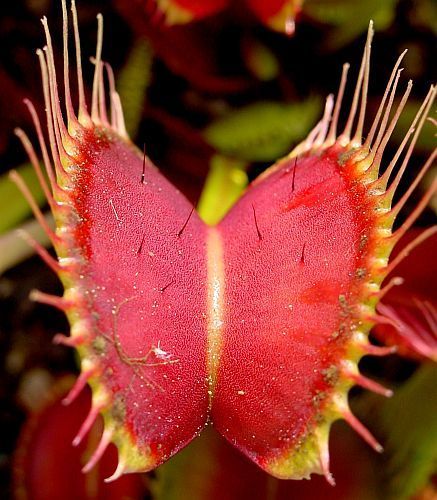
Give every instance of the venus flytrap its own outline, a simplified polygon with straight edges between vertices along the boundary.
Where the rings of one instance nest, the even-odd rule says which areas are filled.
[[[84,94],[78,24],[74,1],[72,5],[79,101],[76,110],[70,96],[67,7],[63,1],[64,65],[63,90],[58,82],[47,19],[42,19],[48,45],[39,53],[46,110],[48,146],[38,117],[29,102],[48,179],[39,175],[56,223],[56,231],[44,226],[59,257],[55,261],[39,244],[29,241],[60,278],[65,289],[63,298],[35,292],[33,298],[64,310],[71,324],[71,335],[55,339],[78,350],[82,371],[66,402],[73,401],[88,382],[93,392],[91,409],[73,443],[79,444],[100,412],[106,425],[100,442],[83,471],[90,471],[112,441],[118,447],[118,466],[108,482],[125,473],[151,470],[171,457],[211,425],[245,455],[270,474],[283,479],[306,479],[313,473],[324,474],[328,482],[335,484],[329,470],[328,438],[332,422],[343,418],[378,452],[383,448],[349,409],[347,393],[354,383],[388,397],[392,392],[360,374],[357,365],[364,354],[385,355],[393,350],[370,344],[367,337],[373,324],[391,321],[374,310],[385,290],[379,287],[390,269],[389,256],[394,246],[415,221],[435,191],[435,182],[399,229],[391,231],[396,216],[434,160],[434,152],[403,196],[392,207],[392,199],[436,95],[432,86],[393,159],[385,159],[384,150],[411,91],[410,81],[397,106],[393,105],[400,76],[401,54],[395,65],[377,113],[364,138],[373,30],[371,25],[344,131],[337,132],[349,65],[344,66],[337,97],[328,96],[323,117],[303,142],[254,181],[227,214],[216,225],[206,225],[186,198],[163,177],[147,157],[130,142],[126,132],[120,99],[114,87],[110,66],[102,62],[103,18],[98,16],[98,38],[91,106],[89,110]],[[12,174],[43,226],[45,220],[19,176]],[[41,171],[32,147],[29,153],[36,172]],[[109,75],[109,92],[105,92],[105,74]],[[26,136],[20,131],[19,136],[27,146]]]
[[[156,4],[152,1],[147,4],[152,9],[156,9],[155,14],[157,18],[163,18],[164,22],[170,25],[177,24],[181,24],[201,19],[216,14],[233,7],[235,2],[228,0],[156,0]],[[264,24],[277,31],[282,32],[289,36],[293,35],[295,30],[295,20],[301,9],[304,0],[271,0],[267,2],[263,0],[244,0],[240,3]]]

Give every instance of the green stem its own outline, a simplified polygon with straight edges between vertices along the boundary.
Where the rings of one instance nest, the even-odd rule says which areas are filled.
[[[219,222],[238,199],[246,188],[248,181],[247,175],[245,171],[247,167],[247,163],[239,160],[233,159],[219,155],[215,155],[211,160],[210,169],[199,202],[197,209],[200,217],[209,225],[214,225]]]

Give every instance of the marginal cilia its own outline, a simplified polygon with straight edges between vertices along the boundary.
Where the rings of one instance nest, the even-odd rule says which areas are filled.
[[[392,353],[394,348],[375,346],[367,338],[374,323],[392,321],[376,313],[374,308],[387,291],[401,281],[396,277],[381,289],[381,283],[407,253],[437,230],[432,226],[389,263],[391,250],[417,219],[436,190],[435,181],[403,224],[392,232],[394,220],[436,158],[435,150],[404,194],[391,204],[437,92],[432,86],[392,160],[383,162],[384,151],[413,87],[409,81],[398,105],[394,105],[404,53],[397,59],[378,110],[364,139],[373,27],[371,23],[352,101],[344,130],[337,132],[349,65],[344,65],[337,97],[328,96],[323,117],[302,143],[258,178],[218,225],[207,226],[189,203],[129,140],[111,67],[102,60],[103,20],[99,14],[91,111],[87,107],[82,76],[81,53],[76,7],[71,4],[76,60],[78,110],[73,106],[70,91],[67,6],[63,0],[63,107],[47,20],[42,20],[48,45],[38,52],[46,108],[47,130],[43,129],[31,101],[25,101],[34,122],[45,169],[41,169],[37,154],[23,130],[16,130],[41,182],[57,227],[53,232],[18,173],[11,173],[55,247],[57,260],[28,236],[24,236],[60,278],[66,290],[61,298],[34,291],[33,299],[65,310],[71,325],[71,336],[56,335],[55,341],[75,348],[80,356],[81,373],[65,404],[71,403],[88,382],[93,390],[92,407],[73,443],[80,443],[100,413],[106,423],[99,445],[83,470],[90,471],[112,441],[118,447],[119,465],[108,482],[125,473],[151,470],[161,464],[211,425],[231,443],[270,474],[283,479],[308,478],[311,473],[324,474],[330,484],[328,440],[330,427],[336,419],[344,419],[378,452],[383,448],[349,410],[348,391],[355,384],[388,397],[392,392],[360,374],[357,365],[363,354],[380,356]]]

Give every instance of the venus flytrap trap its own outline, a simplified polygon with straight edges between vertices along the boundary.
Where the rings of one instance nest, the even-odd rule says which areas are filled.
[[[372,332],[376,337],[387,345],[396,345],[398,354],[420,361],[437,361],[437,315],[434,280],[428,278],[436,275],[437,263],[434,257],[437,240],[436,232],[429,237],[429,232],[433,232],[432,228],[428,230],[414,228],[404,236],[395,249],[392,256],[392,267],[398,257],[400,262],[394,269],[391,279],[399,280],[401,286],[392,287],[377,305],[377,310],[391,321],[376,325]],[[418,238],[425,240],[409,255],[410,246],[414,246]],[[397,278],[394,275],[403,276]]]
[[[380,299],[398,281],[380,285],[402,256],[389,263],[391,250],[419,216],[436,189],[435,181],[402,226],[392,232],[395,218],[436,157],[433,152],[414,181],[394,205],[393,198],[434,99],[436,90],[432,86],[393,159],[385,160],[384,151],[413,86],[409,81],[398,105],[394,106],[403,54],[397,59],[376,115],[364,139],[373,29],[371,23],[345,129],[337,133],[349,65],[344,66],[337,96],[329,95],[322,119],[303,142],[254,181],[239,200],[216,225],[205,224],[191,204],[159,172],[149,159],[128,140],[121,107],[110,66],[102,61],[103,19],[99,16],[91,110],[87,106],[83,84],[79,33],[75,3],[71,4],[79,101],[77,111],[71,102],[67,7],[63,0],[63,108],[47,19],[42,19],[48,45],[39,54],[46,111],[48,143],[32,103],[26,102],[35,125],[48,182],[43,175],[33,148],[23,131],[17,132],[41,181],[56,223],[56,231],[51,231],[20,176],[12,174],[53,244],[59,259],[55,260],[31,238],[29,242],[59,276],[66,290],[61,298],[34,291],[33,298],[64,310],[71,324],[70,337],[56,336],[55,341],[76,348],[81,361],[81,374],[65,402],[73,401],[88,382],[93,392],[91,409],[73,442],[79,445],[100,412],[106,424],[99,444],[83,471],[90,471],[112,441],[118,447],[118,466],[108,482],[128,472],[149,471],[166,461],[210,425],[266,472],[283,479],[300,479],[323,473],[329,483],[335,484],[329,470],[328,438],[332,422],[344,418],[377,452],[383,448],[349,409],[347,391],[356,384],[387,397],[392,392],[360,374],[357,365],[363,355],[386,355],[394,349],[370,344],[367,336],[372,325],[393,321],[374,311]],[[433,227],[420,236],[409,249],[437,230]]]
[[[204,1],[190,0],[158,0],[155,2],[145,2],[149,7],[154,10],[157,17],[163,17],[165,23],[170,25],[177,24],[181,24],[201,19],[216,14],[233,7],[233,2],[226,0],[208,0]],[[263,0],[245,0],[242,5],[267,26],[277,31],[282,32],[290,36],[294,34],[295,28],[295,18],[300,11],[304,0],[270,0],[268,3]]]

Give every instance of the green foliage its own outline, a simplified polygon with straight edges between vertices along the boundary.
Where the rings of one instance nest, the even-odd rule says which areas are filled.
[[[150,45],[144,40],[138,40],[133,46],[124,67],[117,77],[117,88],[123,106],[126,128],[130,137],[135,137],[141,120],[142,113],[146,90],[151,80],[151,68],[153,60],[153,54]]]
[[[383,482],[386,486],[385,498],[392,500],[406,500],[427,484],[431,475],[437,472],[437,394],[436,388],[437,374],[437,365],[430,363],[422,366],[406,384],[395,392],[395,396],[380,408],[380,431],[386,436],[385,443],[386,455],[389,461],[384,468]]]
[[[292,144],[300,140],[304,137],[319,115],[321,108],[321,100],[317,98],[311,98],[298,104],[288,104],[267,101],[255,103],[241,109],[230,112],[225,116],[217,120],[205,129],[204,134],[205,140],[222,154],[248,162],[259,161],[272,161],[288,153]]]
[[[249,70],[261,81],[270,81],[277,77],[280,71],[280,67],[279,62],[274,53],[265,45],[256,40],[250,40],[247,44],[245,52],[245,63]]]
[[[32,213],[28,203],[15,185],[10,179],[7,173],[0,177],[0,212],[2,215],[0,219],[0,234],[1,234],[12,228],[25,219]],[[31,191],[37,203],[41,206],[45,203],[45,197],[33,168],[30,164],[25,164],[16,169],[23,179]]]
[[[432,31],[437,36],[437,6],[435,0],[416,0],[414,3],[414,8],[411,13],[412,21],[414,25],[423,27]]]
[[[216,463],[216,448],[218,445],[218,439],[213,430],[205,430],[200,437],[195,440],[187,447],[176,455],[169,461],[157,469],[156,474],[156,479],[152,482],[151,487],[154,500],[203,500],[207,498],[211,488],[214,488],[216,476],[220,469],[220,465]]]
[[[7,270],[12,268],[31,256],[34,252],[33,248],[20,236],[18,231],[14,229],[4,234],[0,235],[0,276]],[[49,238],[36,220],[31,220],[16,229],[23,230],[42,246],[49,247],[51,243]],[[46,216],[47,223],[54,228],[53,218],[50,216]]]
[[[406,132],[410,126],[421,104],[419,100],[410,99],[406,104],[400,117],[397,125],[393,132],[391,140],[394,144],[399,144],[404,138]],[[422,131],[418,138],[415,149],[426,152],[434,149],[436,144],[435,137],[436,129],[435,125],[428,121],[425,123]]]
[[[333,29],[329,38],[327,48],[331,50],[334,50],[356,39],[359,35],[367,30],[370,18],[373,20],[378,30],[384,30],[391,24],[394,18],[396,5],[398,0],[307,0],[304,4],[304,12],[321,23],[332,25]]]

